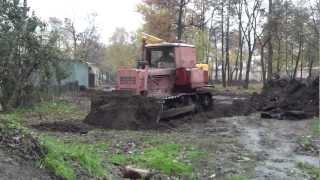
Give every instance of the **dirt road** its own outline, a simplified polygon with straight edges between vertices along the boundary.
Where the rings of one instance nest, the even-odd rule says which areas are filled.
[[[260,119],[256,116],[253,116],[242,118],[237,122],[241,132],[240,143],[244,145],[246,149],[256,154],[257,160],[255,171],[255,177],[252,179],[295,179],[299,180],[304,179],[309,179],[308,175],[297,168],[297,163],[307,163],[316,167],[320,166],[320,162],[319,157],[313,156],[303,155],[296,151],[298,139],[305,135],[309,128],[310,120],[296,121],[282,121],[270,119]]]

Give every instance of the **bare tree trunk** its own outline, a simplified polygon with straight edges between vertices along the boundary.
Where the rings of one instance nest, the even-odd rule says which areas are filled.
[[[246,74],[244,86],[245,89],[248,89],[249,86],[250,76],[251,65],[253,52],[250,50],[249,52],[247,64],[246,69]]]
[[[281,40],[279,37],[278,42],[278,50],[277,54],[278,52],[277,63],[277,74],[279,74],[281,70],[280,64],[281,56]]]
[[[238,70],[239,66],[238,68],[239,64],[239,48],[238,50],[236,60],[234,69],[233,70],[231,75],[232,81],[233,79],[237,80],[238,74]],[[235,78],[234,75],[234,71],[235,73]]]
[[[218,78],[218,72],[219,70],[218,65],[219,67],[218,62],[218,55],[217,40],[216,32],[215,28],[213,32],[214,36],[214,41],[215,55],[215,79],[217,82]]]
[[[308,78],[312,77],[312,71],[314,60],[313,59],[309,57],[310,58],[309,63],[310,61],[309,65],[308,74]]]
[[[292,42],[291,47],[291,69],[289,70],[290,74],[290,78],[293,79],[293,72],[292,68],[294,63],[294,46]]]
[[[177,35],[178,41],[180,41],[182,37],[183,26],[182,23],[183,10],[185,2],[185,0],[180,0],[179,9],[178,22],[177,27],[178,25],[177,30]]]
[[[288,73],[288,21],[287,23],[288,19],[288,9],[287,0],[286,0],[285,11],[285,68],[287,75]]]
[[[240,48],[240,57],[239,55],[240,70],[238,80],[242,81],[240,80],[242,80],[243,68],[243,39],[242,37]]]
[[[221,30],[222,34],[221,39],[222,49],[221,47],[222,57],[221,63],[222,65],[222,81],[223,87],[226,87],[226,74],[225,70],[224,55],[224,50],[225,52],[224,45],[224,3],[222,0],[221,11]]]
[[[243,62],[243,43],[242,26],[242,8],[243,4],[242,0],[239,3],[238,15],[239,21],[238,32],[239,30],[239,59],[240,69],[239,69],[240,71],[238,75],[238,68],[236,74],[236,79],[241,80],[242,80],[242,76]]]
[[[288,73],[288,46],[287,41],[286,39],[285,52],[285,68],[287,75]]]
[[[297,78],[296,77],[297,72],[299,63],[301,57],[301,53],[303,46],[303,39],[302,35],[299,35],[300,38],[299,43],[299,49],[297,58],[296,63],[294,69],[293,75],[293,79]]]
[[[229,40],[230,42],[229,36],[230,20],[230,0],[228,2],[228,7],[227,22],[226,39],[226,70],[225,70],[227,73],[227,77],[228,85],[232,84],[231,83],[230,80],[231,82],[230,75],[230,60],[229,45],[230,45]]]
[[[76,59],[77,57],[77,41],[78,39],[76,30],[73,21],[71,24],[71,28],[70,30],[72,35],[73,45],[73,59]]]
[[[260,52],[261,66],[262,75],[262,79],[264,86],[266,83],[266,73],[264,59],[264,46],[261,46]]]
[[[273,55],[272,42],[272,38],[273,20],[272,20],[273,18],[272,7],[273,9],[272,4],[272,0],[269,0],[269,9],[268,26],[268,36],[269,40],[268,45],[268,80],[270,80],[271,79],[273,70],[272,69],[272,61]]]
[[[303,75],[303,61],[304,60],[303,56],[304,58],[303,53],[303,49],[302,51],[302,58],[300,64],[300,78],[302,81]]]

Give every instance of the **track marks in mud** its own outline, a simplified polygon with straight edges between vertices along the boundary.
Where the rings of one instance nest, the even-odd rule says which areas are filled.
[[[306,175],[297,168],[297,163],[302,162],[310,164],[316,167],[319,167],[319,160],[317,157],[295,154],[296,141],[308,120],[298,122],[271,120],[260,120],[259,118],[252,116],[248,116],[249,120],[245,120],[242,122],[237,123],[240,129],[241,129],[240,142],[248,150],[256,154],[257,164],[255,170],[256,175],[255,175],[254,179],[300,179],[308,179]],[[255,119],[255,123],[250,123],[253,119]]]

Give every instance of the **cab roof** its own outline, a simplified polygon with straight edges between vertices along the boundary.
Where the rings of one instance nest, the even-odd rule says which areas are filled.
[[[156,47],[190,47],[194,48],[196,46],[192,45],[183,43],[169,43],[165,42],[163,43],[149,44],[145,46],[147,47],[151,47],[149,48]]]

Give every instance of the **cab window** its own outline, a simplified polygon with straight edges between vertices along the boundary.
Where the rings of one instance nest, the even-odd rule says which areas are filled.
[[[149,63],[150,67],[159,68],[173,68],[175,67],[174,54],[174,48],[170,47],[171,48],[160,48],[162,49],[156,48],[151,48],[147,50],[147,60]]]

